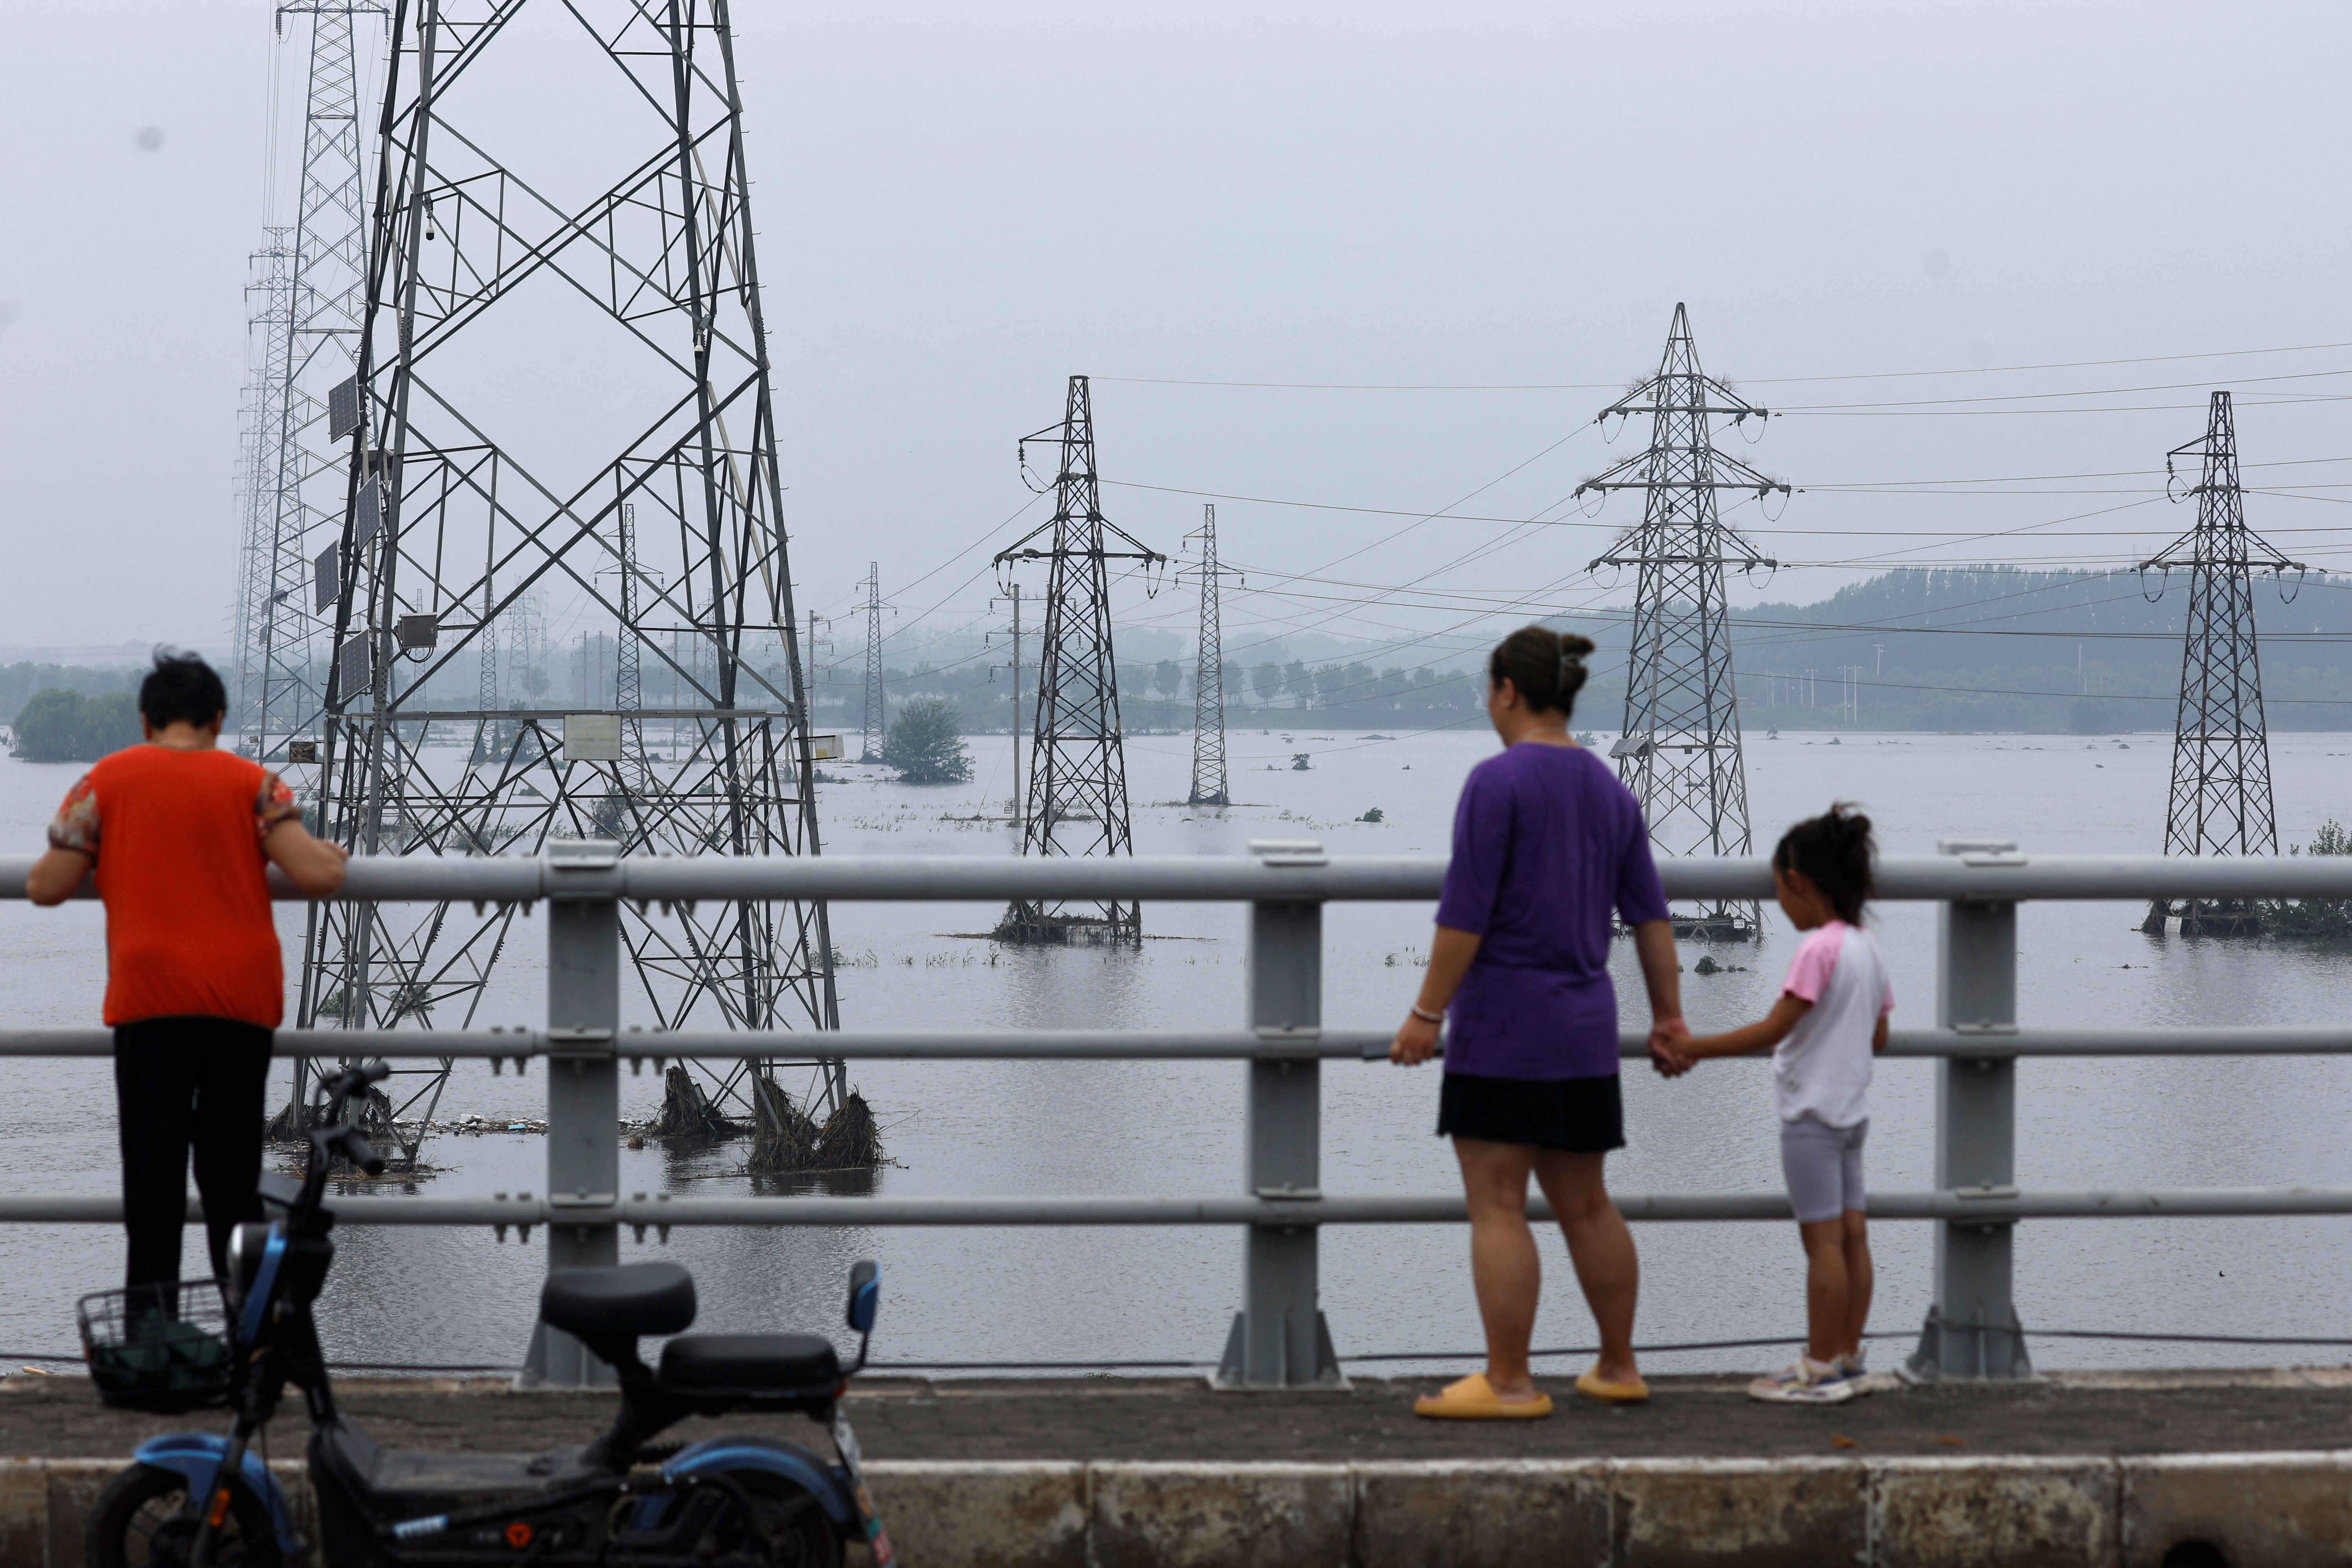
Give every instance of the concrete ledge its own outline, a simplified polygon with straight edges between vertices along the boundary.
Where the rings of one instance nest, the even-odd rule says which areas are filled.
[[[907,1563],[928,1568],[1088,1568],[1087,1545],[1091,1524],[1089,1477],[1085,1463],[1058,1461],[972,1463],[951,1461],[899,1461],[867,1464],[869,1483],[893,1542]],[[887,1469],[887,1482],[876,1479]]]
[[[1343,1464],[963,1464],[877,1461],[868,1468],[877,1500],[912,1567],[1049,1564],[1136,1568],[1215,1563],[1308,1568],[1463,1568],[1542,1563],[1550,1568],[1727,1568],[1852,1563],[1887,1568],[1996,1563],[2016,1568],[2160,1568],[2168,1551],[2192,1540],[2215,1547],[2231,1568],[2299,1568],[2352,1562],[2352,1452],[2110,1457],[1435,1461]]]
[[[2352,1451],[2202,1456],[2158,1456],[2120,1460],[2121,1562],[2130,1568],[2160,1568],[2168,1551],[2185,1539],[2209,1542],[2233,1565],[2260,1564],[2264,1568],[2312,1568],[2352,1563]]]
[[[2231,1568],[2317,1568],[2352,1562],[2352,1450],[2151,1457],[1421,1461],[1286,1464],[877,1461],[867,1468],[876,1499],[909,1568],[1741,1568],[1837,1563],[1891,1568],[1997,1563],[2008,1568],[2158,1568],[2185,1541],[2208,1543]],[[0,1458],[0,1565],[59,1568],[80,1564],[87,1510],[123,1460]],[[306,1533],[316,1534],[303,1466],[277,1462]]]
[[[1600,1461],[1452,1460],[1369,1463],[1352,1466],[1354,1494],[1351,1563],[1365,1568],[1470,1568],[1487,1563],[1561,1563],[1602,1560],[1608,1549],[1611,1514],[1607,1466]]]
[[[1871,1467],[1872,1561],[1933,1568],[1993,1563],[2026,1568],[2118,1563],[2118,1463],[2115,1460],[2011,1458],[1895,1459]]]

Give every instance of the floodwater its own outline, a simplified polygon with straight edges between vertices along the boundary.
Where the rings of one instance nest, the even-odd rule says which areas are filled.
[[[1214,1362],[1240,1295],[1242,1237],[1225,1228],[855,1229],[624,1234],[624,1258],[677,1258],[698,1274],[704,1329],[831,1328],[849,1262],[878,1258],[886,1282],[877,1361]],[[863,1063],[853,1079],[878,1112],[893,1163],[874,1184],[892,1195],[1240,1192],[1244,1069],[1240,1064]],[[1931,852],[1937,838],[2014,837],[2027,852],[2151,852],[2161,841],[2169,739],[1782,733],[1748,746],[1758,845],[1836,797],[1862,803],[1889,852]],[[2352,1183],[2352,1061],[2315,1058],[2027,1061],[2020,1068],[2018,1180],[2030,1189]],[[997,910],[971,906],[835,906],[843,1021],[853,1027],[1234,1026],[1243,1017],[1244,911],[1222,906],[1147,905],[1141,952],[1012,951],[978,939]],[[2323,1219],[2042,1221],[2019,1227],[2016,1298],[2027,1329],[2352,1336],[2352,1221]],[[1234,854],[1252,837],[1316,837],[1336,853],[1442,853],[1462,773],[1496,743],[1468,731],[1388,740],[1235,724],[1230,809],[1186,808],[1190,736],[1134,736],[1127,748],[1139,853]],[[2043,903],[2021,917],[2020,1019],[2048,1026],[2336,1023],[2352,1002],[2352,952],[2140,935],[2136,908]],[[472,1230],[349,1227],[320,1318],[331,1354],[360,1362],[514,1363],[528,1340],[543,1246]],[[1628,1069],[1628,1149],[1609,1163],[1622,1192],[1777,1191],[1780,1178],[1768,1068],[1750,1061],[1708,1064],[1675,1083]],[[1685,1342],[1801,1331],[1802,1258],[1788,1224],[1642,1225],[1642,1342]],[[1340,1353],[1471,1352],[1480,1343],[1459,1226],[1333,1227],[1323,1234],[1323,1303]],[[1003,737],[974,737],[972,784],[903,787],[852,764],[821,794],[826,848],[838,853],[1011,854],[1005,815],[1012,752]],[[1324,1190],[1337,1194],[1451,1192],[1451,1154],[1433,1135],[1437,1073],[1339,1061],[1324,1067]],[[104,1194],[117,1180],[108,1064],[18,1060],[0,1120],[0,1192]],[[74,1298],[117,1282],[121,1240],[110,1226],[15,1226],[0,1237],[0,1359],[72,1351]],[[10,1026],[94,1024],[104,974],[100,910],[40,910],[0,902],[0,973]],[[1326,1023],[1388,1028],[1411,1001],[1430,933],[1428,906],[1334,906],[1326,923]],[[1933,1063],[1882,1065],[1867,1159],[1874,1189],[1916,1191],[1930,1184]],[[2352,735],[2284,734],[2272,742],[2283,840],[2304,842],[2326,816],[2344,816]],[[1688,1014],[1701,1030],[1760,1016],[1796,944],[1775,913],[1760,946],[1715,949],[1728,973],[1684,976]],[[433,1196],[545,1189],[543,1140],[508,1134],[432,1141]],[[2032,1349],[2047,1367],[2341,1362],[2345,1352],[2043,1339]],[[740,1145],[677,1153],[658,1146],[622,1152],[622,1191],[748,1194]],[[1879,1225],[1876,1331],[1915,1332],[1929,1291],[1929,1225]],[[1933,908],[1891,903],[1878,912],[1904,1024],[1933,1019]],[[28,854],[77,769],[0,760],[0,841]],[[541,1019],[543,916],[519,924],[482,1024]],[[460,1065],[442,1114],[543,1115],[544,1079]],[[1591,1326],[1557,1241],[1549,1243],[1538,1345],[1589,1344]],[[1773,1351],[1658,1354],[1655,1371],[1760,1368]],[[654,1073],[623,1079],[626,1112],[648,1114],[659,1091]],[[1619,993],[1638,1023],[1641,989],[1621,943]],[[300,908],[282,908],[289,954],[299,950]],[[1908,1352],[1898,1337],[1879,1343],[1881,1365]]]

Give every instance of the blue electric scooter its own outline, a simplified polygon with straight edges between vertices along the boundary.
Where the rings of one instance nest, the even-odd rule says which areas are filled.
[[[685,1335],[698,1310],[691,1275],[668,1262],[551,1271],[542,1290],[540,1316],[615,1368],[622,1397],[613,1426],[589,1443],[535,1455],[386,1451],[336,1411],[311,1312],[334,1256],[324,1184],[336,1158],[377,1173],[383,1163],[345,1114],[348,1100],[388,1071],[376,1060],[326,1078],[303,1180],[275,1219],[238,1226],[231,1243],[229,1280],[181,1286],[168,1298],[112,1291],[84,1300],[81,1327],[93,1376],[108,1404],[160,1411],[229,1403],[236,1413],[228,1434],[183,1433],[150,1440],[105,1489],[89,1515],[86,1548],[89,1568],[274,1568],[309,1557],[281,1487],[248,1445],[269,1420],[288,1384],[301,1390],[313,1426],[308,1458],[322,1538],[320,1563],[337,1568],[593,1563],[667,1568],[839,1568],[848,1541],[866,1542],[878,1568],[895,1557],[861,1478],[858,1444],[838,1405],[849,1377],[864,1366],[879,1294],[877,1265],[860,1261],[851,1272],[846,1323],[861,1337],[857,1363],[844,1370],[830,1342],[812,1334]],[[838,1459],[763,1435],[656,1445],[653,1439],[679,1418],[746,1411],[800,1413],[829,1427]],[[656,1371],[637,1356],[645,1334],[672,1334]]]

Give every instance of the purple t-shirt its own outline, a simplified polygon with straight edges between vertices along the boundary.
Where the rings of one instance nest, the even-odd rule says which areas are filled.
[[[1436,924],[1482,936],[1482,944],[1451,1005],[1445,1070],[1529,1081],[1605,1076],[1619,1070],[1617,1002],[1607,967],[1614,909],[1628,924],[1668,918],[1639,805],[1601,760],[1584,749],[1522,742],[1473,767],[1460,797]]]

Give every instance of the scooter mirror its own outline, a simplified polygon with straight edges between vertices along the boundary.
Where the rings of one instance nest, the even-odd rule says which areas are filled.
[[[850,1277],[846,1313],[847,1325],[862,1336],[872,1333],[878,1306],[879,1272],[877,1264],[870,1260],[862,1260],[854,1265]]]
[[[241,1303],[253,1287],[261,1267],[273,1227],[269,1222],[247,1221],[234,1226],[226,1250],[231,1297]]]

